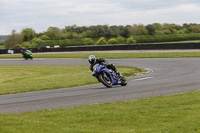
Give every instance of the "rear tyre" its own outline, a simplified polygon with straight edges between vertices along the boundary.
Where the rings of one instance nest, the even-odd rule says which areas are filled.
[[[111,88],[112,86],[112,82],[109,76],[110,75],[105,75],[108,77],[104,77],[104,75],[103,74],[99,74],[98,80],[105,86],[108,88]]]

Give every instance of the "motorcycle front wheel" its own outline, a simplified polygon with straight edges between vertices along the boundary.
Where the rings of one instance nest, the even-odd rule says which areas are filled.
[[[112,82],[109,76],[110,75],[103,76],[105,75],[101,73],[100,75],[99,73],[98,79],[102,84],[108,88],[111,88],[112,86]]]
[[[121,86],[126,86],[127,84],[126,79],[123,75],[121,78]]]

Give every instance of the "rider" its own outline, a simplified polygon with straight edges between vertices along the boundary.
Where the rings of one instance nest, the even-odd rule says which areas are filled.
[[[25,53],[29,55],[33,53],[29,50],[24,48],[21,50],[22,55],[26,54]]]
[[[22,55],[24,55],[26,50],[24,47],[21,51]]]
[[[31,55],[33,53],[29,50],[24,48],[22,48],[21,52],[23,56],[23,58],[26,58],[27,55]]]
[[[88,58],[88,60],[91,65],[90,66],[90,70],[93,71],[93,66],[96,64],[106,65],[108,69],[111,69],[116,72],[116,74],[120,76],[122,74],[119,73],[114,65],[114,64],[109,63],[103,58],[97,58],[93,55],[90,55]]]
[[[33,53],[29,50],[27,50],[24,52],[28,55],[31,55]]]

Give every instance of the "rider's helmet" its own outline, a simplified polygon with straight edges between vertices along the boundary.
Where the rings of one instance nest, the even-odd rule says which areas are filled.
[[[90,55],[88,58],[88,60],[90,64],[94,64],[96,61],[96,57],[94,55]]]

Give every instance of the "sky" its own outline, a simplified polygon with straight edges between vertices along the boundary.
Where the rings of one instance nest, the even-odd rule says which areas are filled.
[[[144,25],[156,23],[173,23],[177,24],[190,23],[196,23],[200,24],[200,0],[0,0],[0,35],[7,35],[11,34],[12,30],[16,30],[19,34],[23,28],[32,28],[38,33],[46,31],[50,27],[57,27],[61,29],[67,26],[77,25],[78,26],[105,25],[103,24],[112,25],[123,25],[144,24]]]

